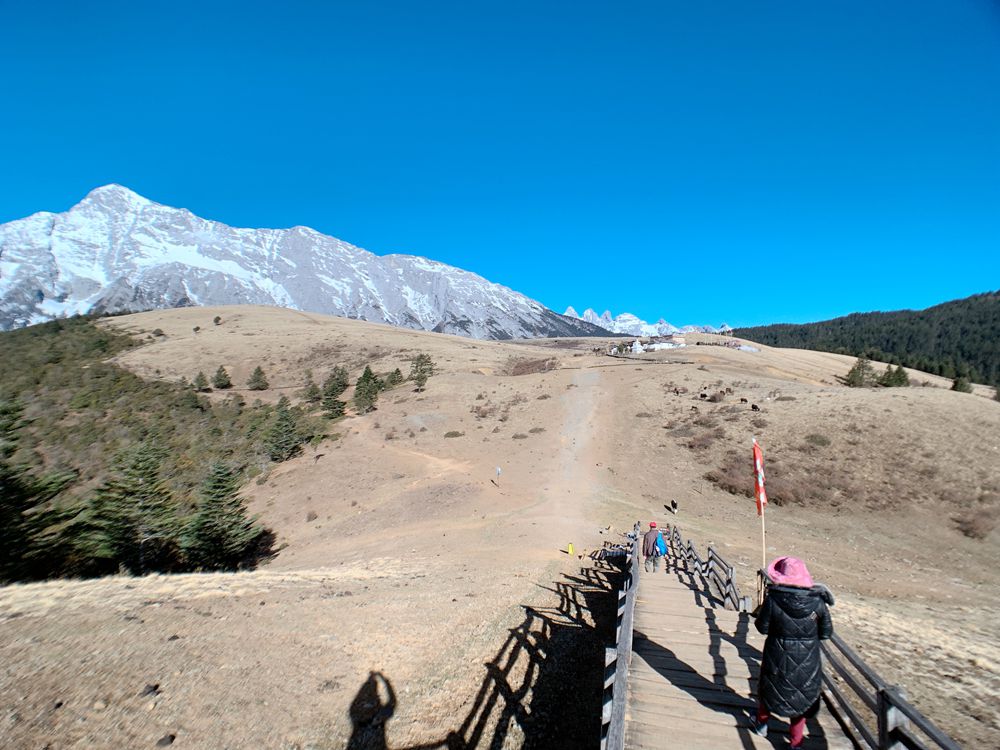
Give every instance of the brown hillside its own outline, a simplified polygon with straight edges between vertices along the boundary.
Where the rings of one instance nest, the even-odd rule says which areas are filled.
[[[759,525],[746,489],[751,436],[762,441],[774,504],[768,509],[768,555],[797,554],[835,591],[834,625],[886,677],[903,685],[919,707],[959,740],[1000,747],[1000,639],[995,635],[1000,577],[995,568],[1000,532],[993,528],[1000,501],[1000,404],[983,396],[949,392],[947,381],[911,371],[911,379],[929,387],[865,390],[837,385],[853,360],[837,355],[764,347],[753,353],[706,345],[622,360],[591,354],[592,341],[482,342],[272,308],[238,307],[155,311],[106,322],[152,339],[119,360],[142,377],[178,379],[226,366],[238,387],[261,364],[273,387],[244,395],[272,401],[301,387],[306,367],[320,378],[333,365],[409,372],[408,357],[428,352],[440,370],[421,394],[406,385],[382,395],[376,412],[337,423],[339,436],[282,465],[245,490],[253,508],[277,534],[282,552],[260,572],[34,584],[0,588],[1,698],[9,713],[0,728],[4,747],[149,747],[173,733],[176,747],[377,747],[450,746],[455,747],[594,746],[607,618],[606,581],[563,552],[570,541],[582,553],[638,519],[664,519],[664,502],[679,501],[678,525],[702,548],[711,543],[737,568],[747,594],[760,561]],[[388,684],[395,694],[394,714],[385,722],[376,709],[389,701]]]

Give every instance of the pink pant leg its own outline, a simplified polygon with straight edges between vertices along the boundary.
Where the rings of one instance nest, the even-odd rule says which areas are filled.
[[[806,720],[804,716],[796,716],[790,718],[790,742],[791,748],[799,748],[803,741],[806,724]]]

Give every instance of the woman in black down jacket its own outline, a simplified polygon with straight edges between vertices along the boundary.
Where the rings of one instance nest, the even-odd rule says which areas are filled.
[[[822,675],[820,640],[829,639],[833,631],[828,605],[833,606],[833,596],[825,586],[814,584],[805,564],[797,558],[781,557],[772,562],[767,570],[771,583],[755,621],[756,628],[766,636],[758,689],[757,721],[754,730],[765,737],[771,712],[790,717],[790,748],[800,748],[804,735],[806,716],[814,716],[818,706]]]

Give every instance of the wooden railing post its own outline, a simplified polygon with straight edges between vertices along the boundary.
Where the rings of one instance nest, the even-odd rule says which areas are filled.
[[[608,731],[612,717],[613,695],[617,664],[617,649],[608,647],[605,651],[605,665],[603,694],[602,717],[601,746],[602,750],[606,749]]]
[[[639,584],[640,533],[640,524],[635,522],[630,549],[626,557],[627,568],[624,574],[622,589],[619,594],[616,636],[617,647],[606,651],[604,702],[602,717],[601,750],[624,750],[625,738],[625,716],[628,670],[631,658],[635,601]]]
[[[883,686],[878,688],[877,695],[878,746],[879,750],[897,750],[904,747],[895,736],[895,729],[908,727],[909,722],[905,716],[897,707],[898,702],[905,699],[905,693],[899,688],[895,686]]]

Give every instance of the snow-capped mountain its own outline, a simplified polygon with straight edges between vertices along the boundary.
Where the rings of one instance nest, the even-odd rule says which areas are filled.
[[[682,327],[681,332],[687,333],[690,332],[695,332],[715,334],[728,334],[733,331],[732,327],[725,323],[723,323],[718,327],[714,327],[709,325],[699,326],[695,326],[691,325]]]
[[[606,311],[599,317],[594,310],[589,308],[581,315],[577,314],[573,307],[569,307],[563,316],[576,318],[617,334],[637,336],[662,336],[678,332],[679,329],[662,319],[655,324],[650,324],[629,313],[623,313],[613,318],[610,311]]]
[[[556,336],[606,335],[606,331],[578,319],[561,316],[533,300],[472,273],[421,257],[402,255],[379,256],[303,226],[286,229],[243,229],[200,218],[186,210],[160,205],[116,184],[94,189],[85,199],[64,213],[41,212],[0,226],[0,331],[78,313],[115,312],[194,305],[265,304],[486,339]]]
[[[565,312],[564,316],[578,319],[593,324],[613,333],[632,336],[664,336],[681,332],[723,333],[732,330],[728,325],[724,324],[718,329],[711,326],[685,326],[681,328],[677,328],[662,318],[656,324],[650,324],[630,313],[623,313],[614,317],[606,310],[600,317],[593,309],[589,308],[581,315],[570,305]]]

